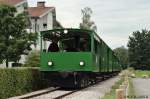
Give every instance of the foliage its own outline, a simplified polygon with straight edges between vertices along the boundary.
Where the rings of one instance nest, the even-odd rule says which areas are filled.
[[[146,69],[150,70],[150,64],[149,66],[150,62],[150,31],[146,30],[141,30],[143,31],[137,31],[133,32],[132,36],[129,37],[128,45],[129,49],[129,62],[130,66],[134,67],[136,69]]]
[[[119,47],[115,49],[114,48],[114,52],[115,52],[117,56],[120,60],[123,66],[123,68],[126,68],[128,64],[128,48],[127,50],[124,46],[120,46],[122,47]]]
[[[8,62],[12,61],[15,62],[19,61],[21,57],[21,55],[25,54],[26,56],[31,49],[31,44],[35,44],[37,37],[36,38],[36,33],[30,33],[30,34],[26,32],[26,28],[28,24],[28,19],[26,15],[24,13],[16,15],[16,9],[13,7],[12,7],[5,5],[0,5],[0,58],[1,62],[6,61],[6,66],[8,66]]]
[[[38,51],[33,51],[27,56],[26,61],[24,66],[27,67],[27,66],[34,67],[40,67],[40,52]]]
[[[0,99],[3,99],[14,96],[19,95],[26,94],[24,93],[30,92],[36,90],[38,90],[42,88],[44,88],[48,85],[45,83],[43,83],[41,75],[41,73],[38,69],[24,68],[6,69],[6,68],[4,69],[0,69]]]
[[[80,28],[83,29],[93,30],[96,31],[97,29],[97,28],[94,22],[92,21],[91,20],[91,15],[93,12],[91,8],[87,7],[85,7],[85,8],[81,10],[83,16],[82,17],[82,23],[80,23]]]

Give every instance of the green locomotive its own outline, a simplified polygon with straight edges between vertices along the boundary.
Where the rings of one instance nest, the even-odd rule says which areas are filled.
[[[118,72],[122,69],[120,63],[118,59],[115,55],[114,53],[105,43],[94,31],[79,29],[53,29],[55,30],[43,31],[41,33],[41,53],[40,57],[41,65],[41,71],[55,84],[53,85],[64,87],[84,87],[96,81],[97,77],[102,77],[106,75],[109,75],[114,74]]]

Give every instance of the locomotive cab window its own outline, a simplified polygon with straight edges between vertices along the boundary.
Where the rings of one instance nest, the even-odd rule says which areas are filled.
[[[45,52],[90,52],[91,50],[91,38],[89,33],[77,31],[69,31],[66,30],[62,31],[54,31],[47,33],[43,34],[42,36],[42,40],[41,42],[42,46],[42,50]]]

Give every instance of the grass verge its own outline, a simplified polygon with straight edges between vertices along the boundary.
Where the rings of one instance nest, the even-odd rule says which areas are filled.
[[[116,99],[115,95],[116,95],[115,91],[116,93],[116,88],[117,90],[122,83],[123,82],[123,78],[122,77],[119,81],[115,82],[115,83],[112,87],[110,91],[111,92],[106,93],[104,97],[100,98],[103,99]]]
[[[148,70],[135,70],[132,68],[128,68],[129,74],[129,76],[133,77],[132,76],[133,73],[135,76],[136,77],[140,77],[140,78],[144,76],[145,75],[147,75],[150,79],[150,71]]]
[[[129,82],[128,93],[128,99],[133,99],[133,98],[135,95],[134,87],[132,82],[132,78],[129,78]]]
[[[150,71],[146,70],[135,70],[135,72],[134,72],[136,77],[143,77],[143,75],[148,75],[146,76],[150,77]]]

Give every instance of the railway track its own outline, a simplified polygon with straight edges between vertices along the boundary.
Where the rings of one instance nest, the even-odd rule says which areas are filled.
[[[65,98],[65,97],[70,95],[79,91],[81,91],[89,87],[90,87],[94,86],[103,81],[107,80],[108,79],[103,80],[105,79],[101,80],[103,79],[99,80],[94,84],[88,85],[87,87],[80,89],[71,91],[62,95],[58,96],[52,99],[61,99]]]
[[[68,93],[62,95],[54,98],[55,99],[62,99],[63,98],[76,92],[78,92],[78,90],[74,90],[76,91],[72,91]]]
[[[19,98],[20,99],[61,99],[67,96],[79,91],[80,90],[75,90],[69,91],[67,90],[58,89],[48,92],[43,93],[35,95],[32,95],[27,97]]]
[[[34,97],[41,96],[39,95],[47,94],[54,91],[61,89],[59,87],[57,88],[53,88],[55,89],[48,88],[44,90],[32,92],[31,93],[20,96],[12,97],[8,99],[32,99]]]

